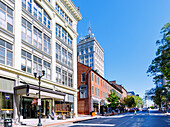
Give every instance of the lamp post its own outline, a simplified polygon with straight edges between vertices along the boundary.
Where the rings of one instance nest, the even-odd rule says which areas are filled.
[[[39,122],[37,126],[42,126],[41,121],[41,102],[40,91],[40,87],[41,81],[40,83],[41,78],[45,75],[45,71],[43,69],[42,71],[42,75],[38,74],[40,75],[37,77],[37,73],[35,71],[34,74],[35,78],[38,78],[39,80],[39,97],[38,101],[39,109]]]

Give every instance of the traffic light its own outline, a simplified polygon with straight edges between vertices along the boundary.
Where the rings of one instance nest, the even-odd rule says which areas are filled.
[[[26,87],[26,96],[29,96],[29,84],[27,84]]]

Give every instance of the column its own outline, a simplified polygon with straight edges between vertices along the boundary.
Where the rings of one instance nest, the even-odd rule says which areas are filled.
[[[74,112],[75,116],[73,117],[77,117],[78,116],[77,113],[77,109],[78,111],[77,106],[78,106],[77,103],[77,91],[74,95]]]
[[[15,94],[17,93],[15,92],[14,91],[13,102],[13,117],[16,121],[17,123],[20,122],[20,96]]]
[[[93,104],[93,98],[91,96],[91,111],[89,112],[94,111]]]
[[[19,0],[17,0],[15,1],[15,5],[18,5],[16,6],[15,7],[15,16],[14,20],[15,24],[14,29],[15,27],[14,31],[15,33],[15,37],[14,50],[14,66],[15,68],[20,70],[21,68],[21,19],[22,7],[21,3],[23,3]]]
[[[77,89],[77,35],[74,35],[73,42],[73,53],[72,57],[73,61],[73,88]]]
[[[56,82],[56,47],[55,36],[56,38],[55,33],[56,35],[55,30],[55,13],[53,13],[52,22],[52,31],[51,46],[52,60],[52,64],[51,68],[52,67],[51,69],[52,73],[51,71],[52,76],[51,74],[52,81]]]

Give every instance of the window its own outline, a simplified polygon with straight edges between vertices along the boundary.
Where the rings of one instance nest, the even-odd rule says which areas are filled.
[[[93,54],[90,54],[90,67],[93,67]]]
[[[82,56],[81,59],[81,63],[84,64],[84,56]]]
[[[40,48],[38,49],[42,50],[42,32],[36,28],[34,26],[34,46]]]
[[[56,68],[56,81],[57,83],[61,83],[61,69],[57,67]]]
[[[102,78],[101,80],[101,88],[102,86]]]
[[[71,27],[72,25],[72,21],[64,12],[56,3],[55,9],[56,7],[57,12],[64,18],[66,22],[68,22]]]
[[[51,49],[50,38],[46,35],[44,33],[44,52],[45,52],[50,55],[51,53]]]
[[[35,2],[32,3],[33,0],[22,0],[22,7],[26,9],[26,10],[32,14],[32,4],[33,6],[33,16],[39,20],[40,22],[44,22],[43,23],[46,27],[50,29],[51,22],[50,24],[50,18],[47,13],[46,13],[42,7],[39,6],[41,5],[39,5]]]
[[[85,73],[82,73],[81,76],[81,81],[84,82],[85,82]]]
[[[94,51],[93,50],[93,47],[90,47],[90,52]]]
[[[62,62],[66,64],[67,64],[67,49],[66,51],[63,47],[62,50]]]
[[[70,53],[68,53],[68,66],[72,67],[72,54]]]
[[[96,74],[95,76],[95,83],[97,83]]]
[[[35,56],[33,56],[33,63],[34,71],[36,71],[38,75],[42,75],[42,59],[39,58]]]
[[[92,81],[94,81],[93,72],[92,74]]]
[[[51,79],[51,67],[50,63],[49,63],[45,61],[44,62],[44,66],[45,74],[45,78],[49,80]]]
[[[13,48],[12,44],[11,44],[7,42],[5,42],[5,41],[0,39],[0,63],[3,64],[10,66],[13,66]]]
[[[97,87],[95,87],[95,94],[97,97]]]
[[[94,86],[92,86],[92,93],[94,96]]]
[[[86,55],[88,52],[88,48],[85,49]]]
[[[105,92],[103,92],[104,97],[105,99]]]
[[[84,53],[83,49],[82,51],[81,49],[81,55],[85,54]]]
[[[85,55],[85,65],[89,66],[87,65],[89,65],[88,55]]]
[[[32,13],[32,0],[22,0],[22,7],[26,9],[28,12]]]
[[[43,22],[43,23],[46,27],[50,29],[50,18],[46,12],[44,11],[43,15],[44,13],[43,17],[44,15]]]
[[[87,92],[87,85],[84,84],[80,86],[80,98],[87,98],[88,97]]]
[[[63,40],[68,46],[72,47],[72,39],[68,33],[67,31],[66,33],[66,30],[57,24],[56,25],[56,36]]]
[[[68,34],[68,44],[71,48],[72,46],[72,39]]]
[[[33,4],[34,7],[32,8],[34,8],[33,13],[34,16],[41,22],[42,22],[42,16],[43,10],[35,1]]]
[[[31,44],[32,42],[32,27],[31,23],[30,23],[23,18],[22,19],[22,30],[21,28],[22,33],[21,31],[22,36],[22,40],[23,40]]]
[[[100,96],[100,90],[98,88],[98,96]]]
[[[56,43],[56,59],[60,61],[61,61],[61,46],[60,45]]]
[[[72,74],[70,73],[68,73],[68,85],[69,87],[73,87],[72,78]]]
[[[56,37],[57,35],[60,39],[61,38],[61,34],[62,32],[61,31],[62,27],[56,24]]]
[[[11,32],[12,34],[13,32],[13,10],[11,9],[0,1],[0,27],[1,27]]]
[[[99,76],[98,78],[98,86],[99,84]]]
[[[63,70],[62,71],[62,83],[63,85],[67,85],[67,72]]]
[[[32,55],[29,53],[23,50],[21,52],[21,70],[25,71],[29,73],[32,73]]]

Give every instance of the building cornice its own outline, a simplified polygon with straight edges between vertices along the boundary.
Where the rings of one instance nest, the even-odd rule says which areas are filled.
[[[82,18],[82,16],[77,8],[71,0],[63,0],[69,8],[73,13],[79,22]]]
[[[13,73],[14,74],[27,77],[35,80],[39,80],[37,79],[35,79],[33,75],[25,72],[21,70],[16,69],[12,67],[0,64],[0,70],[2,70]],[[74,88],[68,87],[63,85],[57,84],[57,83],[50,80],[47,80],[43,78],[42,77],[41,81],[48,84],[62,88],[75,92],[79,91],[78,90]],[[16,77],[9,77],[15,80],[18,78]],[[2,76],[6,76],[4,75],[2,74]]]

